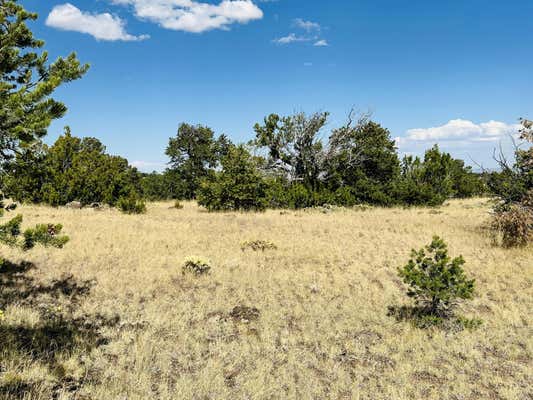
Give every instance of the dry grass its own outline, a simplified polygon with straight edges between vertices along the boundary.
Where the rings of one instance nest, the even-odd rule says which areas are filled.
[[[63,250],[37,249],[25,255],[2,247],[2,254],[15,263],[4,273],[0,308],[5,308],[5,319],[0,324],[0,398],[51,399],[373,399],[495,399],[524,400],[533,398],[532,287],[533,252],[531,248],[508,250],[493,246],[490,237],[480,228],[488,219],[486,200],[455,201],[439,209],[393,209],[339,210],[326,214],[319,211],[207,214],[188,202],[182,210],[170,209],[171,203],[151,203],[145,216],[125,216],[113,210],[101,211],[22,207],[26,225],[50,221],[62,222],[72,241]],[[481,317],[485,322],[477,331],[447,332],[418,330],[387,316],[387,306],[406,304],[403,286],[396,275],[396,268],[407,261],[411,247],[420,248],[436,233],[448,241],[451,256],[462,254],[466,260],[466,272],[477,279],[478,298],[463,307],[463,315]],[[211,274],[202,276],[181,273],[186,256],[200,256],[210,261]],[[269,240],[278,248],[257,252],[240,250],[242,241]]]

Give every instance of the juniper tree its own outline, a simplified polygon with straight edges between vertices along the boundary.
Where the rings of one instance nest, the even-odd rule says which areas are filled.
[[[331,132],[326,162],[326,179],[329,185],[333,190],[349,187],[353,188],[359,201],[386,205],[393,203],[388,194],[390,186],[398,177],[400,173],[400,165],[395,142],[391,137],[389,130],[374,122],[367,115],[363,115],[354,123],[353,110],[349,115],[347,124]]]
[[[243,145],[231,147],[225,157],[221,160],[222,170],[213,174],[212,178],[207,178],[202,182],[198,192],[198,203],[211,211],[232,210],[238,210],[249,211],[251,210],[260,211],[265,209],[267,204],[267,185],[260,172],[257,167],[256,161]]]
[[[201,180],[211,175],[219,164],[222,157],[227,153],[231,143],[227,136],[221,135],[215,139],[215,134],[211,128],[205,126],[199,125],[194,126],[183,122],[179,127],[176,136],[169,139],[169,143],[166,150],[166,154],[170,159],[170,167],[168,171],[168,177],[173,177],[181,181],[183,186],[182,191],[182,197],[189,199],[195,198]]]

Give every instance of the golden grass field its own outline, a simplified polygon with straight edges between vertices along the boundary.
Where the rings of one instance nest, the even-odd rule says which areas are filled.
[[[2,246],[2,255],[13,263],[2,272],[2,306],[6,316],[0,324],[0,399],[147,399],[488,399],[533,400],[533,248],[506,250],[494,245],[484,227],[490,206],[484,198],[450,202],[439,209],[340,209],[328,214],[319,211],[269,211],[259,214],[231,213],[209,214],[190,202],[181,210],[173,209],[171,203],[149,203],[147,215],[129,216],[114,210],[76,210],[29,206],[19,207],[27,226],[41,222],[61,222],[71,240],[63,250],[37,248],[25,254]],[[448,242],[451,256],[464,255],[467,274],[476,278],[477,298],[460,308],[463,316],[483,318],[484,324],[475,331],[450,332],[421,330],[387,316],[387,306],[410,303],[395,270],[407,262],[411,249],[424,247],[436,233]],[[182,263],[187,256],[199,256],[211,260],[211,274],[204,276],[182,275]],[[255,239],[271,240],[279,249],[262,252],[241,251],[241,242]],[[258,308],[259,319],[247,321],[233,318],[230,312],[238,305]]]

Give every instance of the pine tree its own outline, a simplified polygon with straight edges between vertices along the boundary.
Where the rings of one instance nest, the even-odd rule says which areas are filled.
[[[462,267],[466,263],[462,256],[451,259],[448,255],[447,244],[440,238],[435,236],[430,245],[418,251],[414,250],[408,263],[398,271],[399,275],[409,287],[407,295],[415,299],[416,303],[423,308],[428,315],[439,316],[444,316],[449,314],[456,302],[462,299],[472,299],[474,292],[474,280],[468,279]]]
[[[44,42],[35,38],[26,23],[37,19],[37,15],[27,11],[15,1],[7,0],[0,0],[0,161],[3,167],[16,155],[26,151],[47,133],[47,129],[52,121],[63,116],[67,110],[64,104],[51,98],[52,93],[61,85],[79,78],[88,70],[88,65],[81,65],[74,52],[65,58],[58,58],[55,62],[49,63],[47,51],[38,51],[44,46]],[[0,243],[27,250],[38,244],[46,246],[62,247],[67,241],[67,237],[61,235],[61,224],[42,224],[22,232],[21,228],[22,216],[19,215],[0,226]],[[0,214],[13,209],[13,205],[4,206],[3,195],[0,195]]]

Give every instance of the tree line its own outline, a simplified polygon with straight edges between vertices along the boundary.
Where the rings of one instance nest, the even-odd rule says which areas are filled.
[[[485,179],[463,162],[440,150],[436,145],[426,151],[424,157],[405,156],[401,160],[389,131],[365,114],[354,121],[352,112],[345,126],[332,130],[326,143],[321,140],[329,113],[299,114],[282,117],[272,113],[254,127],[255,137],[247,144],[233,144],[226,135],[217,135],[210,127],[182,123],[175,136],[170,138],[166,151],[170,166],[162,173],[142,174],[124,158],[107,154],[105,146],[96,138],[76,138],[68,127],[52,146],[48,146],[37,140],[2,163],[2,185],[4,194],[20,202],[44,203],[56,206],[79,200],[82,204],[105,203],[114,206],[123,197],[136,197],[151,200],[178,199],[195,199],[210,210],[284,208],[302,208],[327,204],[345,206],[365,203],[382,206],[405,205],[438,205],[452,197],[470,197],[484,193],[487,188]]]

